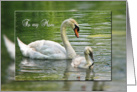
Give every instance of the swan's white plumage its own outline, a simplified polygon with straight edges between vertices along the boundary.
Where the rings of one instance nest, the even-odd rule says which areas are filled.
[[[15,44],[8,39],[4,34],[3,36],[4,42],[6,47],[9,54],[12,59],[15,59]]]
[[[65,55],[66,53],[65,48],[59,44],[55,42],[46,40],[41,40],[35,41],[27,45],[22,42],[19,38],[17,38],[19,46],[21,51],[24,56],[29,57],[33,59],[66,59],[66,55]]]
[[[72,67],[79,67],[79,65],[83,63],[85,60],[85,58],[81,56],[76,56],[76,57],[72,59],[72,64],[71,62]]]
[[[15,44],[9,40],[6,36],[7,35],[3,35],[4,42],[7,50],[10,56],[14,61],[15,59]],[[8,67],[6,71],[7,71],[8,77],[7,76],[8,80],[14,80],[15,78],[15,63],[13,63],[15,62],[11,63]]]
[[[85,57],[79,56],[77,57],[76,57],[73,59],[71,64],[73,68],[74,67],[85,68],[90,68],[88,67],[92,64],[87,64]]]

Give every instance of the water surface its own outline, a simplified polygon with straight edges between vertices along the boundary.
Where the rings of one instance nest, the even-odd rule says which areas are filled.
[[[11,66],[12,62],[14,65],[14,60],[11,60],[4,44],[3,40],[1,40],[1,66],[1,90],[6,91],[105,91],[126,91],[127,84],[126,83],[126,2],[124,1],[97,1],[86,1],[82,2],[74,1],[73,3],[68,1],[62,2],[48,1],[50,2],[43,2],[39,1],[35,2],[27,1],[28,2],[22,1],[19,2],[15,1],[11,1],[13,2],[7,1],[2,1],[1,6],[1,32],[2,34],[6,34],[9,39],[14,42],[14,11],[19,10],[70,10],[83,10],[81,11],[90,10],[111,10],[112,12],[112,81],[107,82],[105,81],[101,82],[81,81],[28,81],[20,82],[12,81],[8,79],[8,75],[13,78],[15,77],[8,74],[11,74],[7,70],[7,68]],[[18,64],[18,66],[23,59],[22,57],[21,59],[21,54],[18,55],[20,55],[20,59]],[[27,41],[23,41],[26,43],[30,43],[31,41],[25,42]],[[45,37],[42,39],[48,38],[50,37]],[[90,39],[84,39],[84,41],[88,40]],[[42,38],[42,35],[38,36]],[[95,30],[97,29],[99,28],[95,28]],[[3,39],[2,37],[1,35],[1,39]],[[59,34],[59,29],[58,32]],[[70,31],[73,33],[71,30]],[[87,33],[90,34],[92,33]],[[83,38],[78,38],[81,39]]]
[[[95,63],[93,71],[87,72],[85,72],[89,70],[87,69],[83,69],[75,68],[71,67],[71,60],[36,60],[25,58],[22,55],[19,49],[17,41],[16,44],[16,80],[111,80],[111,11],[16,11],[15,16],[15,20],[16,26],[15,24],[16,32],[16,37],[19,37],[24,43],[28,44],[31,42],[44,39],[45,40],[49,40],[54,41],[59,43],[63,46],[62,40],[60,34],[60,27],[62,22],[66,19],[71,18],[75,19],[78,23],[80,28],[79,37],[80,38],[76,38],[74,33],[72,29],[68,27],[66,31],[67,31],[67,35],[70,42],[72,46],[78,55],[84,56],[84,48],[87,46],[91,46],[94,51],[94,55]],[[87,75],[89,75],[89,78],[87,78]]]

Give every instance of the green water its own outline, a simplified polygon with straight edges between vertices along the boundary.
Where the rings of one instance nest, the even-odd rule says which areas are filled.
[[[21,82],[9,81],[8,76],[8,72],[6,71],[9,66],[9,65],[15,61],[10,59],[3,42],[3,39],[2,42],[1,50],[2,57],[1,61],[2,67],[1,65],[2,73],[1,71],[2,77],[1,75],[2,81],[2,85],[1,89],[3,90],[12,91],[26,91],[32,90],[35,91],[46,91],[50,90],[57,91],[55,90],[61,91],[59,90],[66,91],[80,91],[84,90],[89,91],[94,90],[92,91],[99,90],[114,90],[112,91],[118,90],[125,91],[126,89],[126,39],[126,2],[121,1],[121,2],[117,1],[107,2],[108,1],[102,2],[78,2],[78,1],[71,3],[73,2],[20,2],[6,2],[2,1],[1,15],[2,17],[1,23],[2,34],[6,34],[9,39],[14,42],[14,11],[17,10],[71,10],[78,10],[82,11],[82,12],[86,10],[99,11],[112,11],[112,63],[112,81],[107,82],[101,82],[69,81],[41,81]],[[74,43],[77,39],[73,34],[73,30],[72,32],[69,28],[68,31],[68,36],[71,43],[74,49],[76,50],[77,54],[83,55],[83,50],[85,46],[90,45],[94,50],[95,60],[95,64],[96,68],[94,69],[99,71],[95,71],[95,73],[100,71],[98,65],[102,67],[107,67],[103,73],[107,73],[110,70],[111,66],[111,61],[109,60],[98,60],[99,54],[100,54],[102,59],[103,55],[99,53],[98,48],[95,48],[96,46],[100,48],[104,52],[103,44],[95,44],[99,42],[100,42],[102,38],[106,40],[111,36],[106,35],[106,33],[102,33],[105,35],[100,35],[97,30],[107,30],[102,27],[100,28],[102,29],[94,29],[93,28],[93,24],[95,28],[100,25],[104,25],[105,24],[101,24],[95,25],[90,22],[92,21],[88,21],[92,24],[91,29],[92,31],[86,34],[82,34],[81,30],[79,34],[81,35],[79,43]],[[44,34],[46,31],[42,32],[44,33],[40,35],[37,35],[41,33],[35,34],[36,35],[40,37],[38,39],[47,39],[52,40],[58,42],[62,45],[62,42],[59,37],[59,30],[54,30],[55,33],[46,33],[52,35],[46,38]],[[62,73],[62,75],[58,76],[53,76],[62,79],[76,78],[76,76],[72,76],[73,74],[74,73],[67,71]],[[16,64],[19,64],[20,66],[16,67],[20,70],[23,65],[21,65],[21,63],[24,59],[19,51],[18,46],[16,45],[18,56],[19,54]],[[27,44],[33,41],[37,40],[36,36],[31,38],[31,40],[22,40],[31,35],[26,33],[24,36],[20,37],[20,38],[23,42]],[[85,73],[89,73],[88,71],[84,71],[83,76],[77,77],[82,79],[89,78]],[[90,81],[92,79],[91,78],[98,79],[102,79],[107,78],[106,76],[102,78],[100,77],[92,77],[92,75],[97,76],[91,73],[90,74]],[[45,70],[44,64],[47,62],[41,61],[41,66],[40,70]],[[31,62],[37,66],[34,67],[38,70],[38,66],[40,65],[36,63],[38,62],[30,61],[30,65],[31,63]],[[20,71],[16,71],[17,74],[17,72],[23,75],[25,74],[26,76],[31,73],[25,73]],[[97,16],[92,22],[96,22],[95,23],[99,21]],[[82,22],[83,21],[77,20],[79,18],[75,18],[79,24],[84,23]],[[83,39],[86,43],[82,43],[83,46],[80,46],[80,41],[81,43]],[[64,66],[69,64],[64,63],[67,61],[59,61],[59,62],[63,62]],[[30,66],[29,67],[25,66],[25,70],[30,69]],[[64,20],[62,19],[63,20],[58,20],[58,23],[60,23]],[[53,35],[58,36],[54,38],[56,39],[52,39]],[[36,75],[36,71],[34,71],[34,75],[35,77],[38,73]],[[60,25],[60,24],[57,25],[59,26],[55,29],[59,29]],[[69,78],[67,78],[67,74],[69,73]],[[102,63],[100,62],[105,61],[105,63],[100,64]],[[22,29],[21,28],[22,32],[26,32]],[[103,36],[99,38],[96,37],[99,36]],[[108,58],[106,59],[111,59],[111,58],[106,57]],[[53,63],[57,63],[58,61],[57,62],[51,62]],[[106,52],[105,54],[110,54]],[[79,47],[79,48],[76,48],[76,46]],[[105,74],[99,73],[102,74],[101,76]],[[19,78],[22,79],[22,76]],[[105,16],[101,16],[102,18]],[[102,20],[100,21],[104,21],[106,20]],[[108,43],[110,43],[108,39]],[[103,45],[102,47],[99,45]],[[111,49],[111,48],[107,48],[107,49]],[[36,30],[33,31],[37,32]],[[91,16],[93,16],[92,13]],[[90,12],[93,13],[95,12]],[[19,16],[22,17],[24,16]],[[86,20],[89,18],[85,19]],[[91,40],[92,42],[89,41]],[[27,62],[29,61],[28,59]],[[101,75],[96,75],[99,76]]]
[[[67,35],[70,42],[74,49],[78,55],[84,56],[84,50],[85,46],[89,46],[93,48],[94,52],[94,57],[95,61],[94,72],[93,72],[86,74],[85,69],[79,69],[71,67],[71,60],[36,60],[25,58],[24,59],[21,53],[17,41],[16,44],[16,80],[111,80],[111,11],[40,11],[42,12],[34,11],[16,11],[15,16],[15,31],[16,37],[19,37],[23,42],[27,44],[34,41],[43,39],[57,42],[63,45],[62,40],[60,34],[60,28],[61,24],[65,19],[72,18],[76,20],[78,22],[80,30],[79,34],[79,38],[75,38],[75,34],[71,28],[67,28]],[[28,25],[30,24],[30,26],[29,27],[24,25],[23,24],[27,23],[23,21],[27,21],[28,19]],[[41,25],[46,22],[46,25]],[[89,78],[86,77],[86,75],[89,75]],[[32,24],[38,25],[37,27]],[[48,25],[47,23],[48,20]],[[53,26],[48,26],[51,25]]]

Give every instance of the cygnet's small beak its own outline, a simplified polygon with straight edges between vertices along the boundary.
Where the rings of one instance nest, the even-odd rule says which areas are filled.
[[[93,54],[93,53],[94,52],[90,51],[89,55],[94,62]]]
[[[79,32],[78,34],[79,30],[79,28],[76,24],[74,30],[75,33],[75,35],[78,39],[79,37]]]
[[[94,63],[94,61],[89,67],[89,69],[93,69]]]

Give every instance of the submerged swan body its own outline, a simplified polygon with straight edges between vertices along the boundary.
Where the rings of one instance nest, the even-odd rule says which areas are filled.
[[[62,22],[61,27],[61,36],[63,43],[65,47],[61,46],[60,44],[53,41],[45,40],[40,40],[33,42],[31,42],[31,43],[27,45],[22,42],[18,37],[17,39],[18,43],[23,56],[28,57],[34,59],[71,59],[75,57],[76,55],[76,53],[69,42],[67,37],[66,34],[66,27],[70,27],[74,30],[76,37],[79,37],[78,31],[79,31],[78,23],[73,19],[69,18],[71,19],[67,19]]]
[[[72,60],[71,66],[73,67],[86,68],[93,69],[94,61],[93,55],[93,51],[91,47],[87,46],[86,45],[84,52],[85,57],[77,56],[74,58]]]

